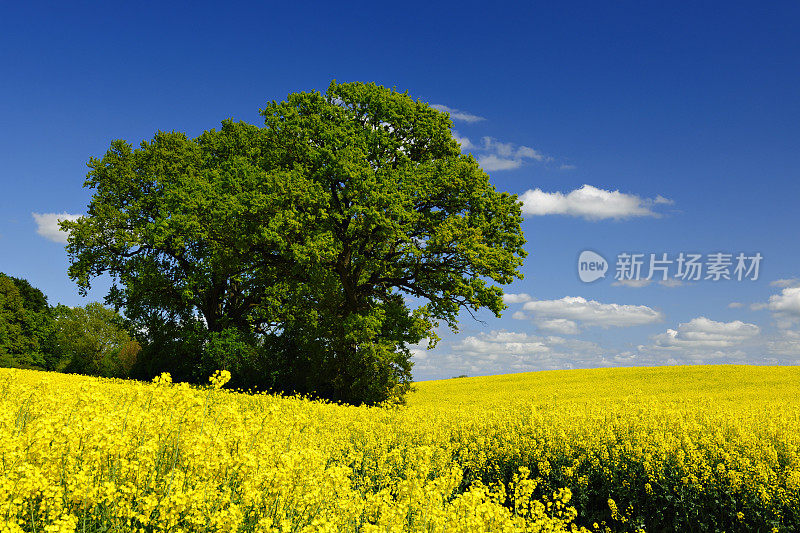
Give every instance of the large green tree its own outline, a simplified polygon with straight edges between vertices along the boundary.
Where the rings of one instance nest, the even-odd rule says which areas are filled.
[[[150,343],[173,342],[184,333],[196,339],[197,354],[182,355],[198,367],[218,363],[225,352],[253,362],[236,369],[241,379],[263,374],[266,385],[283,390],[309,392],[342,401],[375,403],[405,393],[411,379],[410,346],[426,339],[435,344],[438,320],[456,329],[459,311],[486,308],[498,315],[504,308],[500,286],[514,280],[524,257],[520,204],[515,196],[497,192],[472,156],[462,154],[451,133],[450,117],[405,94],[372,84],[332,82],[327,92],[290,93],[286,101],[269,103],[263,111],[264,128],[231,121],[192,140],[182,133],[160,133],[137,149],[118,140],[101,159],[92,159],[85,186],[95,190],[85,218],[61,224],[69,231],[70,276],[86,291],[93,277],[108,273],[115,280],[106,302],[123,309]]]

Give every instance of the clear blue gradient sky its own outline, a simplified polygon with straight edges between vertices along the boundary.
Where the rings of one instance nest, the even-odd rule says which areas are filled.
[[[697,363],[799,364],[800,352],[800,251],[797,238],[800,160],[800,3],[683,2],[566,2],[519,5],[507,3],[363,3],[312,5],[221,3],[131,4],[14,2],[0,7],[0,271],[29,279],[55,303],[78,305],[103,298],[104,283],[83,300],[66,274],[68,258],[47,214],[83,214],[90,193],[82,188],[88,157],[102,155],[114,138],[137,143],[160,130],[179,130],[195,136],[230,117],[260,124],[258,112],[270,99],[282,100],[291,91],[324,90],[331,81],[370,81],[408,91],[412,97],[458,111],[454,127],[465,151],[476,154],[498,189],[521,195],[525,203],[528,258],[523,268],[525,278],[506,289],[513,296],[502,319],[481,313],[482,324],[465,316],[459,334],[441,330],[443,340],[434,351],[416,350],[416,379],[555,368]],[[759,280],[614,283],[614,264],[618,253],[762,253]],[[585,248],[601,253],[611,264],[606,278],[587,285],[577,278],[577,256]]]

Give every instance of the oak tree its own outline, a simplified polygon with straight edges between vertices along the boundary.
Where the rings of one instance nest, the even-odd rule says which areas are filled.
[[[115,281],[105,301],[122,309],[150,344],[191,331],[198,353],[192,365],[212,365],[222,358],[244,384],[261,384],[279,390],[310,393],[352,403],[375,403],[404,395],[411,381],[410,347],[423,341],[436,342],[435,326],[442,320],[455,330],[459,312],[485,308],[498,315],[504,308],[500,286],[522,276],[518,270],[524,258],[520,203],[515,196],[496,190],[473,156],[462,153],[451,132],[450,116],[402,93],[373,84],[332,82],[326,92],[299,92],[265,106],[263,128],[229,120],[193,139],[178,132],[161,132],[135,149],[125,141],[114,141],[104,157],[90,160],[86,186],[94,191],[86,216],[61,226],[69,231],[70,275],[85,292],[96,275],[109,274]]]

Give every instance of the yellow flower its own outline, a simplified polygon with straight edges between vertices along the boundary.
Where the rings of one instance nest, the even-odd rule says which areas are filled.
[[[218,389],[222,388],[231,378],[230,372],[226,370],[217,370],[209,379],[213,388]]]

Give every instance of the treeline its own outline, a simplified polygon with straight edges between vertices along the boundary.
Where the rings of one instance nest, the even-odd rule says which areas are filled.
[[[128,331],[122,316],[98,303],[90,303],[84,306],[72,308],[64,305],[51,306],[42,291],[34,287],[26,280],[0,273],[0,367],[11,367],[65,372],[108,377],[128,377],[133,371],[142,348]]]

